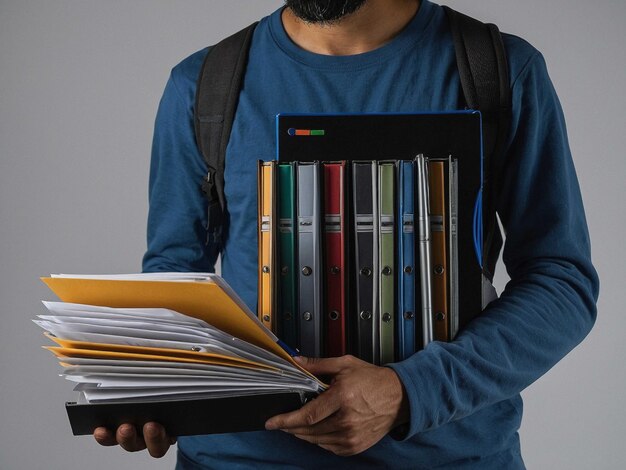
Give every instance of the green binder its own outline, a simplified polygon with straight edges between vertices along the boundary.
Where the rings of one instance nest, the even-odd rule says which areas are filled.
[[[279,164],[279,239],[280,251],[279,255],[280,277],[279,283],[280,287],[280,301],[278,329],[278,337],[294,349],[299,345],[298,335],[297,314],[295,229],[295,169],[292,163]]]
[[[395,162],[379,162],[378,169],[378,175],[379,189],[378,193],[379,203],[379,265],[379,299],[380,303],[378,325],[380,341],[380,364],[394,363],[395,301],[395,267],[394,263],[395,255],[394,243],[395,237],[394,205],[395,195]]]

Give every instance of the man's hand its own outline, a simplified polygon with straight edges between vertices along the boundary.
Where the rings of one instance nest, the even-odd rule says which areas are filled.
[[[97,442],[104,446],[113,446],[118,444],[127,451],[132,452],[143,450],[147,448],[151,456],[157,458],[163,457],[171,446],[176,442],[176,438],[167,435],[164,428],[160,424],[153,422],[148,422],[143,427],[143,437],[138,435],[134,425],[130,424],[122,424],[118,428],[114,436],[107,428],[101,427],[97,428],[94,432],[94,437]]]
[[[304,368],[316,375],[330,375],[332,379],[329,389],[317,398],[296,411],[276,416],[266,422],[266,429],[272,430],[280,429],[341,456],[353,455],[364,451],[378,442],[393,428],[408,421],[408,404],[403,387],[396,373],[390,368],[371,365],[352,356],[344,356],[339,358],[317,359],[299,357],[299,361]]]

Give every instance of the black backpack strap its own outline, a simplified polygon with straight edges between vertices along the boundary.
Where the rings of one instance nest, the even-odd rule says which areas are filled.
[[[483,225],[484,229],[483,250],[483,272],[492,281],[499,253],[502,246],[502,238],[496,218],[496,201],[499,194],[500,167],[511,121],[511,94],[507,61],[504,47],[499,30],[495,25],[481,22],[443,6],[448,18],[452,33],[463,93],[468,108],[481,111],[483,130],[484,175],[483,180]]]
[[[252,35],[257,23],[254,23],[210,48],[201,70],[197,85],[194,118],[195,133],[197,144],[208,167],[208,173],[201,187],[208,200],[207,242],[212,241],[221,247],[224,218],[226,203],[224,195],[224,180],[225,154],[230,135],[247,62]]]

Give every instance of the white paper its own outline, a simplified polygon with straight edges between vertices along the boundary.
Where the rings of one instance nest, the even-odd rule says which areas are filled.
[[[218,354],[235,359],[243,359],[265,367],[250,368],[244,364],[222,365],[184,362],[174,356],[157,360],[143,360],[76,357],[59,357],[63,369],[62,376],[78,385],[74,389],[82,393],[81,401],[137,401],[143,399],[174,399],[178,397],[224,396],[289,391],[321,392],[323,385],[288,361],[262,348],[234,337],[201,320],[168,309],[156,308],[115,308],[58,302],[43,302],[49,314],[41,315],[33,322],[60,340],[180,350],[190,352]],[[142,280],[216,283],[257,323],[262,324],[220,277],[209,273],[150,273],[123,275],[53,275],[53,277],[71,277],[85,279]]]

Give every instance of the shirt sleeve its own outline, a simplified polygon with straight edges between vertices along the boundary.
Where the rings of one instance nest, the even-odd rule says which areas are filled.
[[[564,117],[541,55],[536,52],[512,85],[513,113],[508,150],[504,161],[497,209],[506,234],[503,258],[510,280],[500,298],[494,301],[450,343],[434,342],[404,361],[390,365],[400,377],[407,393],[410,409],[410,423],[400,439],[407,439],[420,432],[433,429],[471,414],[485,407],[516,395],[550,369],[586,336],[594,324],[599,282],[591,262],[589,237],[578,183],[568,143]]]
[[[193,96],[195,92],[195,82],[187,78],[184,72],[186,63],[173,69],[159,105],[155,125],[152,149],[149,185],[149,209],[147,233],[147,250],[143,259],[143,272],[170,271],[213,272],[218,253],[218,247],[207,240],[206,222],[207,218],[207,201],[200,188],[208,170],[196,144],[193,123]]]

